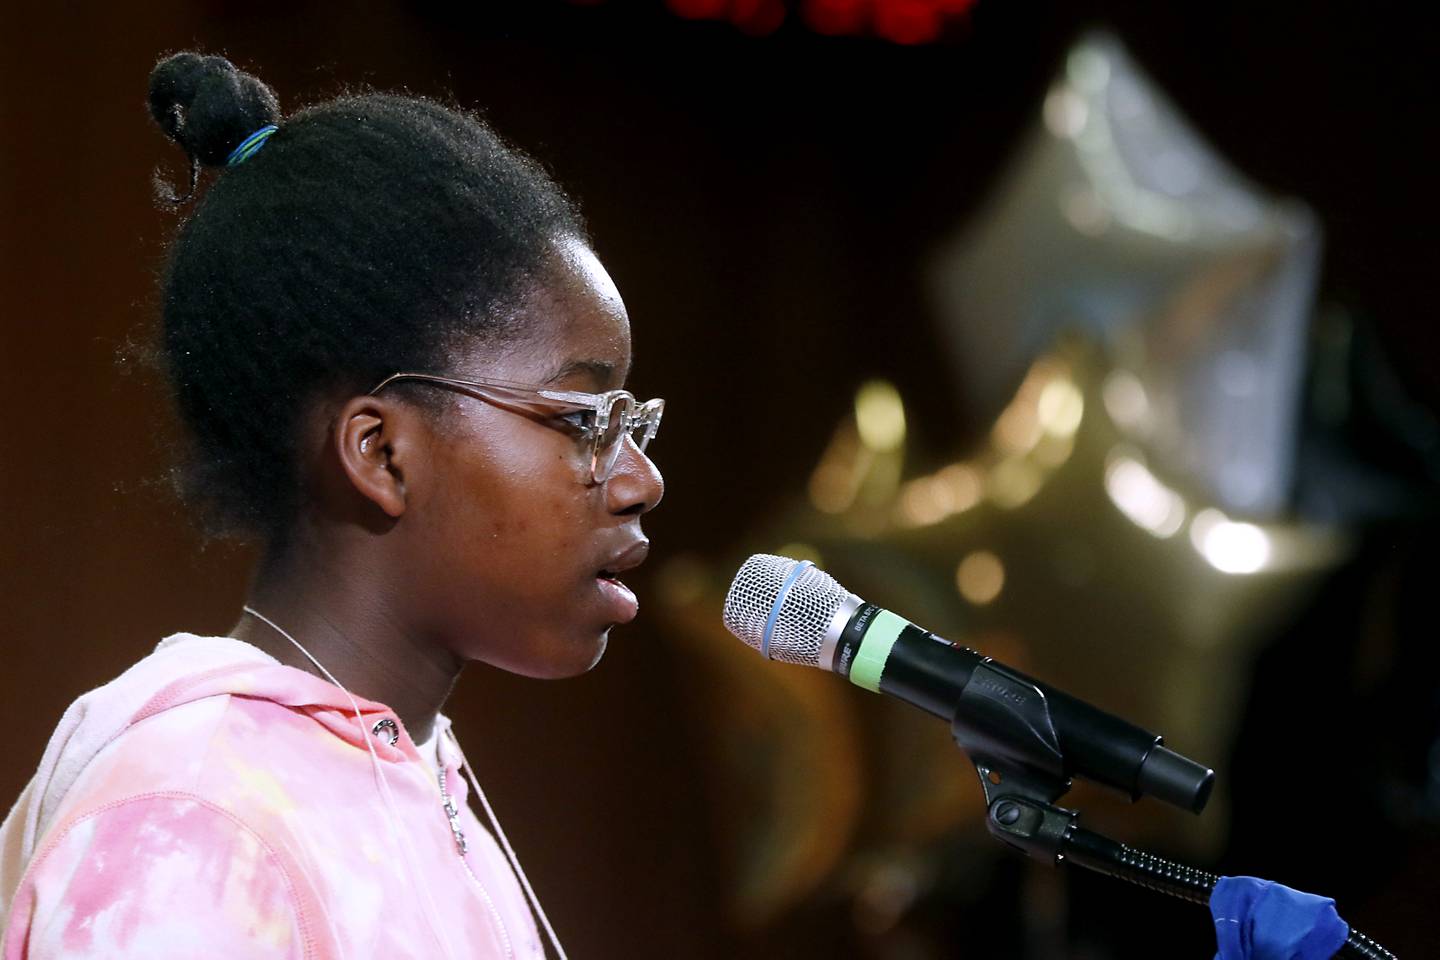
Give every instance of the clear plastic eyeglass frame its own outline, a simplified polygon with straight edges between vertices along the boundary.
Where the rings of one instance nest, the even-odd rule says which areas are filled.
[[[367,393],[372,397],[396,382],[408,381],[434,384],[470,394],[512,412],[545,414],[545,423],[559,429],[557,418],[570,414],[591,414],[587,422],[565,422],[590,442],[589,464],[592,483],[602,483],[608,479],[618,458],[625,437],[630,436],[640,452],[644,452],[660,427],[665,401],[658,398],[641,403],[627,390],[614,390],[599,394],[570,391],[556,391],[502,380],[462,380],[427,374],[400,372],[388,376]]]

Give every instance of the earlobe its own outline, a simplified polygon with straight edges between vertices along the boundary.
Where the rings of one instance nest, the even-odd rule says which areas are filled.
[[[406,510],[405,453],[409,447],[402,415],[394,405],[373,397],[357,397],[347,403],[336,419],[333,439],[336,454],[344,476],[353,491],[372,503],[391,519],[398,519]]]

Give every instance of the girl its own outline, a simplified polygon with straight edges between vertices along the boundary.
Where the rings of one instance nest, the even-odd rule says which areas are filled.
[[[497,825],[494,837],[472,815],[464,771],[490,813],[441,708],[465,663],[476,660],[531,677],[567,677],[589,670],[604,652],[609,629],[636,616],[636,598],[616,577],[646,558],[640,518],[660,501],[664,482],[644,451],[659,425],[663,402],[639,403],[622,389],[632,356],[627,312],[567,199],[549,178],[472,115],[420,99],[378,94],[346,96],[282,117],[273,91],[221,58],[182,52],[159,63],[150,77],[149,111],[190,159],[192,197],[201,165],[221,169],[173,241],[163,281],[163,356],[190,443],[182,487],[212,529],[258,537],[264,548],[243,613],[228,637],[173,636],[119,678],[79,699],[63,717],[37,772],[0,830],[0,957],[543,957],[540,929],[564,956]]]

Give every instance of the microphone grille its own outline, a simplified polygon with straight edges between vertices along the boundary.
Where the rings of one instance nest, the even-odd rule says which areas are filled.
[[[765,632],[777,599],[787,580],[799,565],[799,560],[757,553],[743,563],[731,585],[725,601],[723,616],[725,627],[738,638],[770,659],[800,665],[819,666],[823,641],[839,608],[852,595],[831,576],[812,565],[807,565],[790,585],[770,630],[769,643],[765,644]]]

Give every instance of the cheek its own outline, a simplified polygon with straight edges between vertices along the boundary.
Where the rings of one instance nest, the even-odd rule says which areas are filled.
[[[465,461],[458,458],[446,467],[447,482],[441,509],[436,511],[437,534],[505,582],[541,576],[583,542],[591,507],[586,486],[581,483],[575,457],[565,450],[516,449],[507,456],[496,457],[483,450]]]
[[[596,530],[607,525],[602,490],[585,484],[578,458],[563,451],[531,448],[497,463],[489,457],[453,458],[426,528],[442,547],[427,552],[424,597],[426,612],[459,655],[517,673],[534,676],[571,676],[588,670],[604,650],[604,634],[596,620],[597,589],[591,564],[599,562],[595,546]]]

